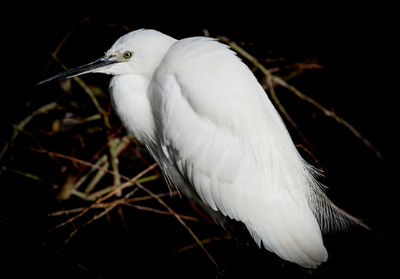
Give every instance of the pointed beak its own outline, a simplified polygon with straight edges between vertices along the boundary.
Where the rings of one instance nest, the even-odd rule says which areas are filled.
[[[54,80],[58,80],[65,79],[81,75],[87,73],[94,72],[94,70],[119,62],[121,62],[112,57],[109,57],[105,56],[85,65],[80,66],[76,68],[70,69],[64,72],[51,77],[39,82],[37,85],[40,85]]]

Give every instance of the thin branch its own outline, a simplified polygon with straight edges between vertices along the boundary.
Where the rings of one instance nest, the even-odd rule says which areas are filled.
[[[98,183],[104,176],[106,173],[102,170],[99,169],[92,179],[86,187],[84,191],[86,194],[90,194]],[[108,169],[109,165],[108,158],[106,154],[105,154],[95,163],[98,164],[101,168]],[[88,174],[95,170],[96,169],[91,168]],[[79,185],[75,184],[75,189],[77,189]]]
[[[362,136],[360,132],[346,120],[339,116],[333,111],[326,108],[313,99],[304,94],[293,86],[288,84],[287,82],[276,76],[273,76],[272,78],[274,82],[290,90],[297,96],[303,100],[311,104],[315,107],[321,111],[327,116],[332,118],[347,128],[352,134],[358,138],[371,150],[372,150],[379,159],[383,160],[383,156],[372,144],[369,140]]]
[[[237,52],[250,62],[257,68],[266,76],[267,80],[270,78],[273,82],[291,91],[298,97],[308,102],[321,111],[327,116],[332,118],[347,128],[351,133],[362,141],[379,159],[383,159],[382,155],[372,144],[369,140],[362,136],[360,132],[356,129],[347,121],[341,117],[331,110],[329,110],[323,106],[313,99],[304,94],[281,78],[275,75],[271,75],[268,69],[267,69],[254,57],[234,42],[225,37],[220,37],[220,40],[228,44],[231,48]],[[267,87],[273,88],[273,84],[271,84]],[[282,112],[285,116],[287,119],[287,114]],[[292,125],[291,121],[289,121]]]
[[[215,241],[228,240],[232,239],[232,236],[230,235],[223,235],[225,236],[212,237],[200,240],[204,244],[208,244]],[[176,250],[171,252],[171,254],[176,254],[184,252],[194,248],[197,246],[197,243],[193,243],[188,245],[187,245],[180,248]]]
[[[109,143],[109,149],[111,166],[113,171],[119,174],[119,159],[118,157],[120,149],[118,148],[120,144],[119,139],[120,138],[113,138]],[[119,175],[115,175],[114,178],[114,183],[113,183],[115,186],[119,186],[121,183],[121,178]],[[117,192],[117,196],[121,196],[122,194],[122,192]]]
[[[174,216],[185,229],[189,232],[192,237],[204,252],[214,266],[218,267],[217,263],[201,242],[196,235],[180,216],[159,197],[155,194],[149,190],[140,183],[138,183],[138,179],[148,172],[155,168],[157,164],[155,163],[144,170],[131,179],[125,176],[121,175],[109,170],[106,171],[115,175],[119,175],[128,181],[120,185],[111,192],[95,201],[93,204],[78,214],[70,218],[64,222],[47,231],[51,231],[57,229],[70,223],[87,213],[87,212],[115,194],[125,188],[134,184],[138,187],[146,192],[151,196],[155,198],[159,203],[167,209],[170,214]],[[97,167],[90,163],[73,157],[43,150],[30,149],[37,152],[46,153],[50,153],[58,157],[68,159],[86,165]],[[96,215],[95,220],[99,218],[116,206],[111,206],[107,211],[100,215]],[[79,228],[76,228],[71,234],[67,241],[77,232]],[[89,221],[82,226],[85,226],[94,221]]]
[[[77,208],[67,209],[54,212],[48,214],[48,216],[57,216],[74,213],[78,213],[86,209],[88,207],[79,207]],[[123,200],[124,204],[150,200],[155,198],[153,196],[147,195],[143,196],[131,198],[126,197],[120,199]],[[108,203],[103,203],[97,204],[91,209],[104,208],[109,207],[112,202]],[[161,198],[165,197],[170,196],[170,195],[169,191],[168,193],[163,193],[157,194],[155,195]],[[139,188],[136,188],[132,191],[136,191],[140,189]]]
[[[115,191],[119,186],[120,185],[114,185],[107,187],[91,194],[87,196],[86,195],[86,200],[95,200],[100,197],[108,193]],[[160,178],[162,176],[160,175],[152,175],[144,177],[138,179],[138,182],[143,183],[155,180]]]
[[[297,132],[304,142],[306,144],[311,148],[314,149],[312,145],[308,139],[306,138],[297,125],[297,124],[289,114],[279,100],[275,92],[275,90],[272,81],[272,75],[268,72],[270,71],[266,71],[267,75],[266,76],[266,80],[267,86],[271,94],[271,96],[278,108],[285,117],[287,120]]]
[[[144,196],[141,196],[133,198],[127,199],[124,201],[130,203],[142,201],[146,201],[149,200],[154,199],[154,196],[148,195]],[[165,192],[167,193],[162,193],[156,194],[156,196],[161,198],[169,196],[171,196],[171,193],[169,192]],[[172,197],[173,196],[178,194],[172,193]],[[143,182],[138,182],[141,183]]]
[[[140,205],[123,202],[120,204],[124,205],[138,209],[143,211],[147,211],[160,214],[167,215],[173,215],[171,212],[157,209]],[[180,214],[176,214],[182,219],[196,222],[200,222],[199,221],[197,218],[190,216]]]
[[[8,149],[9,145],[13,142],[18,135],[21,130],[23,130],[26,125],[31,121],[32,121],[35,116],[42,114],[44,114],[50,111],[59,107],[57,103],[56,102],[52,102],[43,106],[36,110],[26,117],[16,125],[15,126],[14,130],[9,142],[6,143],[3,148],[0,154],[0,161]]]
[[[11,172],[20,175],[29,179],[31,179],[37,181],[44,181],[41,178],[33,174],[28,172],[24,172],[16,169],[7,168],[6,166],[1,166],[0,170],[0,174],[2,174],[2,172]]]
[[[78,84],[85,92],[89,97],[91,100],[93,104],[101,115],[103,116],[104,122],[107,128],[110,128],[111,126],[109,122],[108,117],[105,110],[101,107],[94,93],[80,77],[74,76],[76,77],[72,77],[73,80],[78,83]],[[65,70],[69,68],[62,63],[55,53],[51,53],[52,58]]]
[[[104,211],[99,214],[96,215],[85,223],[78,227],[75,227],[73,231],[71,232],[69,236],[64,242],[66,245],[78,231],[83,228],[90,224],[96,220],[102,217],[113,209],[115,209],[113,208],[119,204],[117,203],[114,204],[106,208],[105,209]],[[81,212],[85,212],[85,209],[84,211]]]
[[[56,47],[54,51],[51,54],[55,56],[57,56],[61,49],[64,45],[67,40],[70,36],[75,30],[75,28],[72,28],[67,31],[67,32],[63,37]],[[49,59],[49,61],[44,69],[44,74],[49,69],[51,65],[53,60],[51,59]]]
[[[272,75],[270,71],[264,66],[254,57],[234,42],[229,40],[225,37],[220,37],[220,40],[227,44],[234,50],[249,61],[265,75],[266,79],[266,84],[271,94],[271,97],[274,102],[290,124],[291,124],[298,134],[306,144],[312,148],[312,146],[308,139],[303,134],[298,127],[296,123],[283,106],[280,102],[276,95],[272,81]]]
[[[114,137],[121,132],[119,128],[118,131],[109,136],[106,144],[99,149],[91,159],[90,163],[97,159],[95,165],[99,165],[104,169],[108,169],[109,164],[108,159],[108,155],[104,154],[99,158],[100,154],[108,147],[110,146],[111,142],[117,141],[118,143],[113,148],[113,153],[117,156],[124,150],[126,146],[130,144],[130,136],[125,136],[121,138]],[[96,185],[94,180],[102,177],[104,173],[101,169],[97,169],[97,174],[95,175],[100,177],[94,177],[85,190],[85,193],[88,194],[91,192]],[[74,189],[78,189],[86,180],[89,176],[95,169],[91,167],[91,170],[85,175],[80,178],[76,183]],[[80,177],[83,172],[85,171],[88,166],[84,165],[76,176]],[[148,167],[151,164],[147,164]]]
[[[75,226],[73,231],[71,232],[69,236],[65,241],[64,243],[68,243],[77,232],[81,229],[85,227],[95,221],[104,216],[118,205],[122,203],[124,199],[120,199],[118,200],[108,203],[109,205],[104,207],[105,209],[104,211],[99,214],[96,215],[90,219],[90,220],[78,227]],[[137,192],[138,188],[136,188],[126,194],[125,198],[129,198],[130,197],[135,193]],[[100,207],[101,203],[95,203],[91,205],[96,205],[96,207]],[[86,210],[85,208],[82,212]]]
[[[158,197],[153,193],[139,183],[136,183],[137,186],[159,201],[159,203],[165,207],[178,221],[181,225],[185,227],[185,228],[200,247],[204,252],[209,259],[213,264],[214,266],[218,268],[219,266],[217,263],[208,251],[203,244],[196,235],[191,229],[178,214],[174,213],[176,212],[170,208],[162,199]]]
[[[109,198],[118,192],[125,188],[134,185],[137,180],[157,166],[156,162],[141,172],[131,179],[125,176],[115,173],[112,171],[103,169],[104,171],[110,173],[114,175],[119,175],[128,181],[120,185],[112,191],[97,200],[90,206],[88,208],[77,215],[70,218],[64,222],[47,231],[51,231],[57,229],[70,223],[87,213],[91,208],[95,207],[95,205],[100,203]],[[88,165],[92,167],[99,168],[100,170],[100,167],[94,165],[88,162],[69,156],[52,152],[45,150],[40,150],[31,148],[31,150],[38,152],[51,154],[57,157],[68,159],[79,163],[84,165]]]

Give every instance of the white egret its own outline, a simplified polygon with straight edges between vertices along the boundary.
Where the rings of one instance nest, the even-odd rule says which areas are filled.
[[[308,268],[315,268],[329,257],[323,243],[321,231],[340,226],[355,220],[332,204],[325,195],[315,177],[318,172],[301,158],[282,120],[251,71],[227,46],[214,39],[203,37],[195,37],[178,40],[154,30],[141,29],[127,34],[118,39],[103,57],[89,64],[64,72],[41,82],[67,78],[87,73],[100,73],[111,74],[110,91],[114,108],[129,132],[147,148],[161,168],[166,178],[191,200],[199,204],[218,222],[221,214],[244,223],[257,244],[275,253],[282,258]]]

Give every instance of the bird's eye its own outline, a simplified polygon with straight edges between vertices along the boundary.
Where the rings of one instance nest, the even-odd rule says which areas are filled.
[[[128,59],[132,56],[132,52],[129,51],[125,51],[122,56],[123,56],[124,59]]]

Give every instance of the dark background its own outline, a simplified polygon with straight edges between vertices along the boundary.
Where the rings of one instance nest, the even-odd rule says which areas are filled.
[[[26,103],[31,100],[33,108],[52,100],[45,88],[34,87],[46,75],[61,71],[54,64],[47,74],[43,72],[50,54],[70,27],[78,30],[61,52],[62,59],[70,67],[86,63],[102,55],[125,30],[105,27],[105,23],[117,23],[132,28],[154,28],[177,38],[201,35],[203,29],[209,30],[212,36],[223,35],[233,40],[253,43],[255,51],[265,49],[294,61],[309,58],[317,59],[324,69],[311,71],[293,84],[350,122],[382,153],[384,160],[380,160],[364,145],[342,126],[318,112],[312,121],[303,114],[311,113],[313,109],[287,93],[281,96],[282,101],[315,147],[315,154],[325,171],[325,182],[329,187],[328,196],[342,208],[365,221],[372,231],[356,228],[340,233],[326,235],[325,242],[331,258],[315,271],[311,272],[290,264],[284,264],[276,257],[253,246],[239,253],[231,242],[220,242],[210,247],[210,251],[222,265],[222,278],[265,278],[273,276],[309,277],[380,276],[391,274],[396,249],[389,232],[394,232],[397,219],[395,192],[399,186],[396,177],[397,130],[396,103],[397,88],[388,85],[394,79],[393,30],[394,20],[388,7],[342,6],[312,7],[280,7],[253,5],[247,2],[245,8],[232,6],[236,12],[207,5],[184,7],[146,6],[132,2],[122,4],[108,3],[92,5],[80,3],[56,4],[52,6],[12,6],[4,11],[2,27],[2,56],[3,64],[1,114],[1,144],[6,143],[12,133],[12,124],[17,123],[27,115]],[[131,234],[126,235],[117,221],[95,223],[69,244],[64,246],[56,234],[50,235],[41,233],[49,224],[45,214],[52,197],[48,185],[38,185],[11,175],[0,175],[0,246],[2,273],[7,270],[11,273],[1,278],[16,278],[25,273],[35,276],[59,278],[81,277],[86,278],[153,278],[162,276],[180,278],[217,278],[218,273],[199,248],[177,255],[168,255],[171,251],[193,241],[173,218],[144,214],[132,214]],[[109,77],[95,76],[90,80],[106,88]],[[219,230],[215,226],[204,223],[195,227],[198,231]],[[174,199],[175,206],[184,207],[186,202]],[[90,16],[90,22],[83,25],[79,21]],[[295,143],[300,141],[292,130]]]

